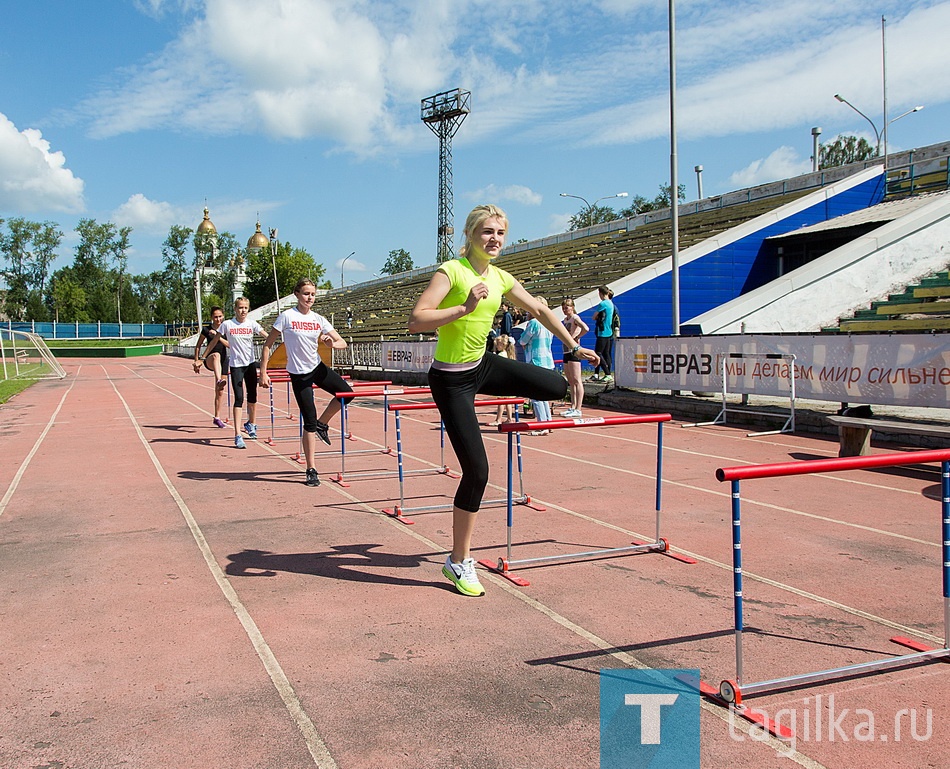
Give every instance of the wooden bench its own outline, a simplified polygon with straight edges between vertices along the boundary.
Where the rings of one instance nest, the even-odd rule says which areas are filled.
[[[932,424],[918,422],[856,417],[841,415],[828,415],[827,420],[839,428],[839,457],[867,455],[869,453],[871,433],[875,432],[945,438],[950,443],[950,425]]]

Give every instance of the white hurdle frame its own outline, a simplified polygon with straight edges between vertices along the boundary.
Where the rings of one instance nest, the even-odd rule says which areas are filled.
[[[400,472],[400,503],[390,508],[385,508],[380,511],[409,526],[415,522],[404,516],[408,512],[430,512],[452,510],[454,505],[444,504],[405,508],[404,475],[440,473],[455,478],[460,477],[450,471],[444,461],[445,436],[444,423],[440,422],[440,445],[442,468],[433,470],[427,469],[403,472],[403,452],[400,415],[402,410],[413,410],[436,409],[437,405],[433,401],[402,405],[396,404],[390,405],[389,409],[395,412],[397,437],[397,462]],[[513,501],[510,487],[507,497],[503,499],[482,501],[481,507],[497,506],[503,503],[509,506],[513,502],[544,512],[546,508],[537,504],[525,493],[522,470],[523,468],[520,435],[518,435],[518,469],[520,493]],[[474,401],[476,407],[487,406],[514,405],[514,424],[519,423],[519,406],[523,406],[526,402],[525,398],[504,397]]]
[[[408,388],[386,388],[375,390],[366,389],[349,392],[337,393],[335,397],[341,402],[341,448],[340,452],[341,460],[341,468],[337,474],[330,476],[330,480],[345,488],[349,486],[346,480],[386,477],[395,476],[398,472],[394,470],[382,471],[366,471],[351,473],[347,477],[345,467],[347,454],[377,454],[392,455],[393,451],[388,442],[388,424],[389,396],[426,395],[430,394],[430,389],[426,387],[410,387]],[[383,397],[383,431],[384,449],[363,449],[347,452],[346,447],[346,438],[350,435],[347,430],[347,423],[348,403],[355,398]]]
[[[512,573],[512,567],[540,565],[544,562],[551,562],[651,552],[667,555],[685,563],[695,564],[694,559],[670,551],[668,540],[660,536],[661,512],[663,435],[662,430],[663,423],[672,420],[672,415],[658,414],[566,419],[501,424],[498,431],[508,434],[508,489],[506,557],[498,559],[497,564],[487,559],[480,560],[479,564],[520,586],[530,586],[529,581]],[[582,427],[657,423],[656,498],[656,518],[655,541],[642,543],[636,542],[628,546],[514,560],[512,556],[513,545],[512,452],[513,437],[524,431],[535,430],[552,430]]]
[[[743,698],[805,687],[809,685],[852,678],[950,657],[950,449],[810,460],[770,464],[737,466],[717,469],[716,480],[731,483],[733,559],[733,598],[736,678],[721,681],[718,693],[705,683],[700,688],[704,695],[733,707],[741,716],[756,721],[756,712],[743,705]],[[796,475],[921,464],[939,462],[941,466],[941,503],[940,507],[941,573],[944,643],[942,648],[934,648],[904,636],[894,636],[889,640],[914,652],[835,668],[755,682],[745,682],[743,662],[744,605],[740,481],[761,478],[774,478]],[[788,729],[783,735],[772,722],[764,726],[775,734],[788,737]]]
[[[757,358],[766,359],[782,359],[789,363],[789,385],[790,413],[781,429],[775,430],[747,433],[747,437],[753,437],[791,432],[795,432],[795,406],[796,400],[795,377],[795,355],[782,353],[757,353],[731,352],[722,356],[721,365],[722,389],[722,405],[719,413],[713,421],[687,423],[680,426],[685,427],[708,426],[726,423],[726,413],[741,413],[773,417],[773,418],[782,416],[768,411],[757,410],[742,406],[738,407],[729,405],[727,401],[728,388],[727,363],[729,359]]]

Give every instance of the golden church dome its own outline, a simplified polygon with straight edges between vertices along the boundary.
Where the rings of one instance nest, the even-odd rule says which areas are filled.
[[[269,239],[262,233],[259,220],[256,225],[256,232],[247,240],[247,250],[259,250],[268,249],[270,245]]]
[[[205,206],[203,220],[198,226],[196,230],[196,234],[205,234],[203,235],[217,234],[215,226],[211,221],[209,217],[209,209]]]

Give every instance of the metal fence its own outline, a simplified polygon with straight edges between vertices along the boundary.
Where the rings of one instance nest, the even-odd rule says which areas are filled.
[[[89,339],[112,338],[149,338],[180,337],[188,331],[194,332],[194,324],[174,323],[111,323],[103,322],[81,323],[77,322],[67,323],[27,321],[22,322],[6,321],[1,325],[5,330],[32,333],[36,334],[46,339]]]

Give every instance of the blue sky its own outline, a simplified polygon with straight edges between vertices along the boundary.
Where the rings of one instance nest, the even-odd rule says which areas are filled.
[[[507,0],[103,0],[93,3],[34,0],[7,8],[0,48],[0,216],[56,221],[67,235],[56,268],[72,263],[76,221],[85,217],[132,227],[129,269],[136,274],[161,268],[161,244],[173,224],[196,227],[207,204],[216,227],[247,241],[259,216],[263,229],[279,228],[279,238],[311,251],[338,286],[341,260],[355,250],[345,267],[346,283],[372,278],[393,249],[407,249],[418,267],[435,263],[438,187],[438,140],[420,121],[420,99],[457,86],[472,92],[472,110],[453,141],[456,232],[473,204],[495,201],[510,214],[510,241],[559,233],[582,204],[561,192],[593,200],[622,191],[652,197],[669,178],[668,3],[657,0]],[[810,171],[811,126],[822,126],[824,141],[844,132],[875,138],[870,123],[832,97],[839,92],[883,128],[881,15],[886,15],[888,117],[893,118],[919,104],[926,108],[890,124],[891,151],[950,140],[950,0],[887,0],[875,6],[860,0],[677,0],[678,172],[691,200],[697,195],[695,165],[702,164],[705,196]]]

